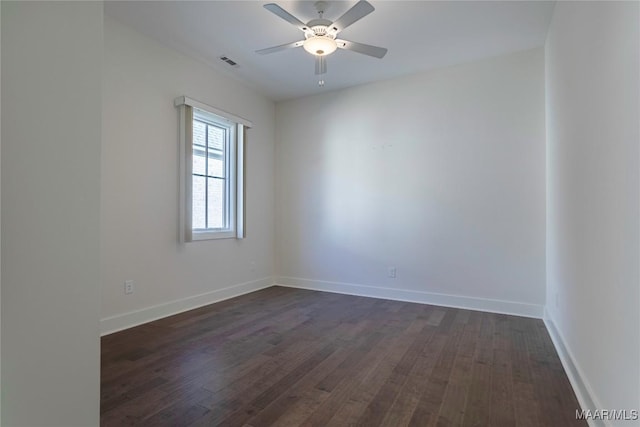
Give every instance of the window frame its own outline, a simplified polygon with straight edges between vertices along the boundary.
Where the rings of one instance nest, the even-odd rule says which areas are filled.
[[[236,237],[235,229],[236,227],[236,198],[237,194],[236,169],[237,124],[198,108],[193,108],[193,116],[192,121],[199,121],[203,123],[221,128],[225,130],[224,152],[224,175],[225,185],[224,192],[223,221],[226,227],[218,228],[193,228],[193,224],[191,224],[192,236],[192,240],[205,240],[227,238],[232,238]],[[191,165],[193,165],[193,140],[192,143],[192,149],[190,150],[191,160]],[[208,220],[209,214],[209,207],[207,204],[205,214]],[[193,212],[189,212],[191,221]],[[192,180],[194,175],[192,169],[191,174]],[[204,162],[209,163],[206,157]],[[193,196],[191,191],[191,204]],[[209,177],[205,176],[205,182]],[[204,142],[208,145],[208,140]]]
[[[245,129],[252,127],[250,121],[183,96],[176,99],[173,104],[179,108],[179,143],[180,147],[179,184],[179,242],[189,242],[218,239],[244,239],[244,151]],[[193,119],[226,129],[228,134],[225,153],[225,167],[225,178],[226,184],[225,207],[227,218],[227,227],[221,228],[193,229],[192,224],[193,214],[192,210],[193,160]]]

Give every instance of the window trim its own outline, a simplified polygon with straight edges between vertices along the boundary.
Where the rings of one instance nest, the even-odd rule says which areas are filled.
[[[179,110],[179,154],[179,241],[183,243],[197,241],[234,238],[241,239],[245,238],[244,211],[244,144],[245,140],[244,131],[252,126],[251,121],[183,96],[175,99],[174,104]],[[221,229],[204,229],[198,230],[192,228],[192,202],[193,130],[194,108],[212,117],[212,121],[225,125],[230,131],[230,145],[228,153],[229,159],[234,160],[228,162],[229,168],[229,179],[227,185],[228,189],[233,189],[235,184],[235,191],[229,191],[229,203],[228,210],[229,228]]]

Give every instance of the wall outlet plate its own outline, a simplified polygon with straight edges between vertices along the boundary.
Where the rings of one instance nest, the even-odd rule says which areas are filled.
[[[134,287],[133,280],[126,280],[124,283],[124,293],[127,295],[132,294],[134,291]]]

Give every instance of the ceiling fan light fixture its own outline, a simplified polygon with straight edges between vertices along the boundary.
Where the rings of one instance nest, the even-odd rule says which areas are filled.
[[[319,56],[323,56],[328,55],[334,52],[337,48],[337,44],[334,39],[326,36],[313,36],[305,39],[303,46],[306,51],[314,55]]]

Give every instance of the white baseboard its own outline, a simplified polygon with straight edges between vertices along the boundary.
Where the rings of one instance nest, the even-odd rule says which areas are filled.
[[[297,288],[369,297],[450,307],[513,315],[536,318],[542,318],[543,312],[543,305],[538,305],[490,299],[433,293],[411,290],[377,287],[355,284],[314,280],[291,277],[276,277],[276,285]]]
[[[267,277],[257,280],[243,283],[202,294],[185,298],[167,303],[161,304],[130,312],[116,315],[101,319],[100,324],[101,336],[106,335],[142,324],[221,301],[269,287],[273,286],[273,277]]]
[[[582,409],[587,410],[593,410],[605,408],[598,402],[592,389],[583,373],[576,361],[563,336],[556,326],[547,309],[545,307],[543,319],[562,364],[571,384]],[[590,427],[607,427],[611,426],[610,422],[600,419],[588,419],[587,421]]]

